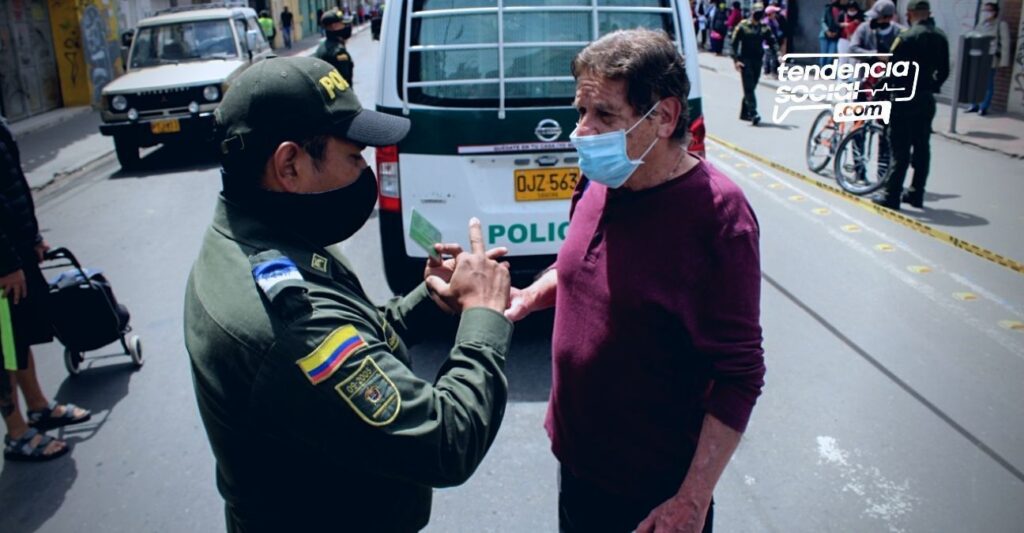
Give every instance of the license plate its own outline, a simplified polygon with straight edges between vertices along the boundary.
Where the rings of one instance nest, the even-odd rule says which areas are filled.
[[[158,120],[150,123],[152,133],[157,135],[171,133],[176,133],[181,131],[180,123],[178,119],[168,119],[164,120]]]
[[[579,168],[574,167],[554,168],[520,169],[514,170],[515,201],[559,200],[571,198],[580,174]]]

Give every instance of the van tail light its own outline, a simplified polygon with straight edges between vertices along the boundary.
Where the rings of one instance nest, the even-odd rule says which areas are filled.
[[[376,155],[377,173],[379,185],[379,194],[380,210],[390,212],[401,212],[401,200],[399,170],[399,154],[397,145],[390,145],[376,148]]]
[[[697,153],[702,157],[705,157],[705,139],[706,133],[703,115],[692,121],[689,128],[691,135],[691,142],[688,148],[689,151]]]

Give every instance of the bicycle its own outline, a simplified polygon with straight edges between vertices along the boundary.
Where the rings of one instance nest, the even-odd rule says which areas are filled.
[[[806,150],[806,158],[809,169],[813,172],[819,174],[834,157],[839,143],[845,135],[846,123],[837,123],[833,119],[831,110],[824,110],[815,118],[808,136]]]
[[[840,141],[834,153],[833,174],[839,186],[846,191],[858,195],[866,195],[881,189],[892,175],[892,158],[888,127],[876,121],[867,121],[857,127]]]

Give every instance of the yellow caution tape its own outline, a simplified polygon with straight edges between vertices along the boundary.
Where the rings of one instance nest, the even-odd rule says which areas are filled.
[[[782,173],[840,197],[865,209],[918,232],[929,236],[1020,274],[1024,275],[1024,264],[930,226],[898,212],[874,204],[870,199],[852,194],[836,186],[816,180],[776,162],[722,139],[712,134],[707,134],[707,138],[721,145]]]

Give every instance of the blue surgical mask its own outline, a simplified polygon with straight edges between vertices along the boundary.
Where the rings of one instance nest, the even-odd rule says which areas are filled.
[[[630,160],[627,151],[626,135],[634,129],[658,107],[660,100],[639,120],[627,130],[619,130],[607,133],[587,136],[577,136],[575,131],[569,136],[579,155],[582,174],[590,180],[614,189],[622,186],[643,162],[643,158],[648,154],[658,141],[657,137],[637,160]]]

